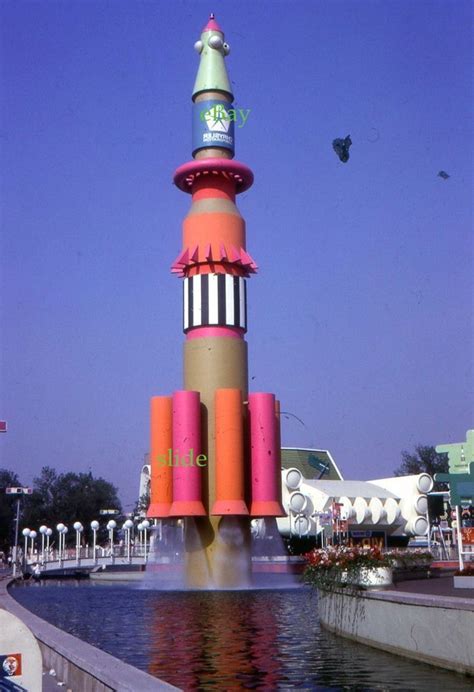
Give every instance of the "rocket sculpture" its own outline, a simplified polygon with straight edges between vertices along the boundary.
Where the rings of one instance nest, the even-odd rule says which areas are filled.
[[[169,396],[154,396],[151,401],[151,493],[148,518],[184,518],[186,572],[188,585],[195,588],[232,587],[249,583],[251,573],[250,520],[254,517],[277,517],[285,514],[281,504],[279,403],[271,393],[248,393],[247,345],[244,337],[247,330],[247,278],[258,269],[246,248],[245,223],[235,204],[236,195],[250,188],[254,176],[248,167],[234,159],[234,120],[237,112],[232,108],[233,96],[225,64],[230,47],[212,14],[194,47],[201,57],[193,92],[193,160],[180,166],[175,173],[174,182],[181,191],[191,194],[191,207],[184,221],[182,248],[170,270],[183,280],[184,389]]]

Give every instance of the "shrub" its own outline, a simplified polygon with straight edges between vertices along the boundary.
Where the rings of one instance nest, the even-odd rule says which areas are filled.
[[[463,566],[465,567],[461,570],[457,570],[454,574],[454,576],[474,576],[474,565],[468,564]]]

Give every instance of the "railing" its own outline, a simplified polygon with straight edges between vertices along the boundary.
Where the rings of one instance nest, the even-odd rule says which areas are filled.
[[[130,547],[114,544],[113,548],[98,546],[94,549],[89,546],[77,548],[67,548],[63,550],[52,549],[43,552],[39,551],[28,554],[24,567],[31,569],[38,565],[41,572],[51,569],[81,567],[88,568],[96,565],[117,564],[146,564],[149,554],[149,546],[140,545]]]

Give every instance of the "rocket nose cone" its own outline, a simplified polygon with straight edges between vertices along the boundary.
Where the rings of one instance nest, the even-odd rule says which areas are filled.
[[[203,28],[203,32],[210,31],[218,31],[222,33],[223,33],[222,30],[216,20],[213,13],[211,13],[208,21],[205,27]]]

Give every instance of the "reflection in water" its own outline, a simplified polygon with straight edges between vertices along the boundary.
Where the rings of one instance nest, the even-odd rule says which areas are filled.
[[[244,689],[248,683],[254,688],[258,680],[265,689],[275,689],[278,681],[278,664],[274,657],[273,643],[276,624],[274,616],[268,610],[264,615],[254,606],[247,610],[244,603],[247,599],[231,592],[221,593],[195,593],[172,594],[154,604],[149,630],[151,648],[148,672],[173,682],[186,690],[198,689],[214,681],[220,686]],[[179,617],[176,621],[176,603],[179,599]],[[175,656],[169,657],[170,643]]]
[[[434,689],[472,690],[468,678],[366,647],[321,630],[317,619],[317,600],[313,593],[302,588],[287,591],[163,592],[110,583],[51,581],[11,588],[12,595],[29,609],[56,625],[127,662],[185,690],[240,690],[249,689],[272,690],[408,690],[430,692]]]

